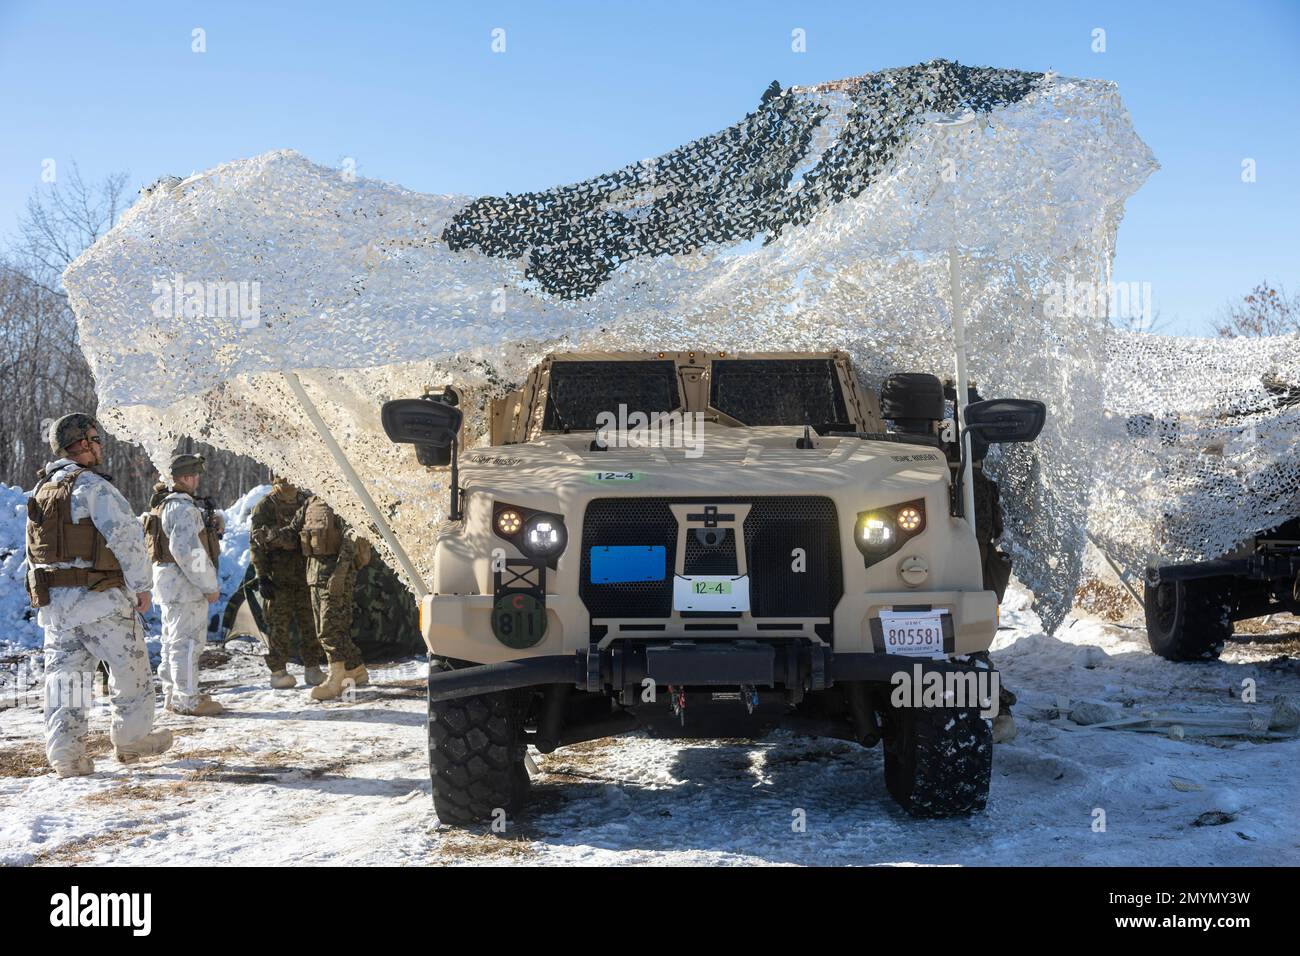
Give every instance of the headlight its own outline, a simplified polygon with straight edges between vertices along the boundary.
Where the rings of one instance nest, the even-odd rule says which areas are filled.
[[[911,538],[922,533],[926,525],[924,500],[915,500],[859,513],[854,532],[855,543],[862,554],[868,567],[895,553]]]
[[[540,559],[556,556],[563,551],[567,540],[567,535],[563,522],[555,516],[544,514],[537,514],[526,521],[519,547],[532,557]]]
[[[517,510],[507,508],[498,511],[495,519],[498,533],[506,537],[512,537],[518,533],[522,525],[523,519]]]
[[[555,560],[564,550],[567,544],[567,532],[562,515],[539,511],[503,502],[495,502],[493,512],[492,525],[496,535],[514,544],[526,556],[536,561],[545,561],[550,567],[555,568]]]
[[[923,521],[923,516],[919,508],[910,504],[899,509],[897,513],[897,523],[900,530],[911,533],[919,530]]]
[[[891,546],[895,537],[893,527],[887,516],[877,513],[869,513],[859,521],[858,534],[862,547],[869,550],[882,550]]]

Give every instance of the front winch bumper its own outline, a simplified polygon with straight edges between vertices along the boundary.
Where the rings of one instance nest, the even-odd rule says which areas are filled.
[[[672,642],[583,649],[572,655],[545,656],[491,664],[464,664],[447,671],[431,668],[428,683],[430,701],[441,701],[551,684],[571,684],[577,690],[598,693],[617,691],[652,680],[659,686],[725,686],[784,687],[798,692],[824,690],[841,681],[889,682],[898,673],[960,673],[987,669],[973,662],[931,659],[878,653],[836,654],[824,646],[808,644],[775,644],[752,641],[729,642]]]

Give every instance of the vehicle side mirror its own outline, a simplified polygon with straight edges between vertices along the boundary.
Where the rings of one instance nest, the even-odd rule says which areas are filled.
[[[1033,441],[1038,437],[1045,423],[1046,409],[1044,403],[1035,400],[1013,399],[997,399],[976,402],[967,406],[964,413],[964,426],[972,435],[972,456],[977,459],[982,458],[989,445],[997,443],[1017,443]]]
[[[395,443],[414,444],[419,463],[428,466],[447,466],[452,462],[456,440],[463,418],[462,412],[454,405],[446,403],[442,397],[427,397],[416,399],[399,399],[384,403],[381,410],[381,422],[387,436]]]

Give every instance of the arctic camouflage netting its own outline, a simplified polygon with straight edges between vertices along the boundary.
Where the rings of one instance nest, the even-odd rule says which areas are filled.
[[[1109,372],[1105,312],[1044,307],[1061,284],[1106,285],[1124,202],[1157,166],[1109,82],[933,62],[810,87],[770,88],[755,111],[719,133],[594,179],[541,192],[481,198],[424,195],[313,164],[291,151],[274,152],[155,186],[64,275],[109,428],[141,442],[161,465],[181,434],[253,456],[323,494],[360,528],[371,525],[281,377],[294,369],[425,578],[432,561],[432,528],[444,513],[447,488],[382,435],[380,402],[453,382],[467,389],[470,427],[485,435],[487,399],[518,383],[534,361],[552,349],[845,349],[870,388],[894,370],[952,371],[949,258],[955,252],[965,306],[972,376],[985,397],[1038,397],[1049,405],[1048,426],[1035,446],[1010,446],[991,466],[1005,484],[1010,542],[1048,628],[1062,620],[1077,582],[1094,478],[1105,509],[1093,528],[1134,560],[1156,547],[1162,508],[1198,515],[1195,482],[1151,477],[1200,467],[1189,438],[1228,407],[1279,433],[1278,454],[1295,444],[1295,406],[1278,411],[1250,377],[1269,369],[1296,383],[1294,348],[1151,339],[1118,350]],[[1186,554],[1206,554],[1256,521],[1256,509],[1238,511],[1240,487],[1206,523],[1192,516],[1172,540]],[[1229,443],[1212,464],[1220,472],[1270,461],[1278,508],[1296,504],[1295,458]],[[1177,421],[1183,443],[1156,446],[1119,418]],[[1190,354],[1217,357],[1195,372],[1198,406],[1177,385]],[[1193,498],[1157,503],[1161,488]],[[1103,384],[1118,401],[1103,405]]]

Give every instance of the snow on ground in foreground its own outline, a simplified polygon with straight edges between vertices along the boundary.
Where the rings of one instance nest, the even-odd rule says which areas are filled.
[[[106,705],[98,700],[92,726],[97,774],[61,782],[43,767],[39,702],[35,697],[0,713],[0,864],[46,863],[187,864],[416,864],[461,863],[1272,865],[1300,863],[1300,742],[1176,741],[1161,735],[1086,729],[1064,731],[1048,721],[1059,696],[1105,700],[1132,709],[1239,715],[1250,707],[1231,694],[1247,676],[1257,680],[1261,713],[1276,693],[1300,694],[1294,636],[1231,644],[1218,664],[1173,664],[1150,655],[1143,632],[1072,617],[1054,638],[1044,635],[1019,594],[1009,598],[993,656],[1017,695],[1018,738],[996,747],[990,808],[972,819],[921,822],[907,817],[886,794],[880,749],[777,733],[758,743],[658,741],[636,735],[538,755],[533,808],[502,835],[440,827],[432,812],[425,754],[424,663],[415,659],[371,670],[375,683],[350,703],[312,703],[305,688],[271,692],[256,646],[234,642],[227,661],[203,672],[231,713],[209,721],[160,713],[160,724],[179,735],[172,752],[127,770],[105,755]],[[1199,815],[1215,809],[1233,817],[1223,825],[1193,826]],[[1106,811],[1106,831],[1093,832],[1094,809]],[[806,833],[791,829],[796,809],[806,812]]]

